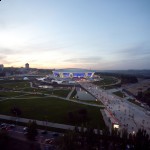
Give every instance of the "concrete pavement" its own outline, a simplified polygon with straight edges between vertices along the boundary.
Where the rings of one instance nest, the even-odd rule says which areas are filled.
[[[51,127],[60,129],[69,130],[74,130],[75,128],[75,126],[63,124],[56,123],[50,122],[46,122],[47,127]],[[11,116],[4,115],[0,115],[0,118],[6,120],[16,121],[16,118],[18,123],[19,122],[24,123],[28,123],[30,119],[31,120],[34,120],[34,119],[20,118],[18,118]],[[43,126],[43,121],[37,120],[34,121],[36,121],[37,125],[39,125]],[[95,133],[97,133],[97,129],[94,129]],[[78,127],[79,130],[81,130],[81,127]],[[83,129],[86,130],[86,128]]]
[[[132,104],[124,98],[121,98],[114,95],[110,92],[105,91],[99,88],[91,83],[82,83],[82,86],[88,90],[96,96],[98,100],[102,101],[108,111],[111,112],[112,116],[112,118],[116,118],[120,123],[119,124],[121,128],[127,128],[129,133],[133,133],[131,132],[136,131],[140,128],[143,128],[147,130],[147,134],[148,132],[150,135],[150,130],[149,123],[150,125],[149,119],[150,121],[150,116],[147,114],[145,109],[134,104]],[[102,116],[105,118],[105,115]],[[107,124],[106,120],[105,123]]]
[[[56,123],[51,122],[47,122],[47,127],[60,128],[58,129],[72,130],[76,127],[74,126],[68,125]],[[18,118],[12,116],[0,115],[1,120],[2,119],[16,121],[16,118],[18,123],[19,122],[24,123],[28,123],[30,119],[31,120],[33,120],[35,119],[31,119],[23,118]],[[37,120],[35,120],[36,122],[37,124],[43,126],[43,121]]]

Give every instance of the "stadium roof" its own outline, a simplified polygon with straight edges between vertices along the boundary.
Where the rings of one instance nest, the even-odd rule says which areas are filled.
[[[53,71],[56,72],[69,72],[74,73],[79,72],[77,73],[82,72],[96,72],[94,70],[90,70],[77,68],[70,68],[68,69],[58,69]]]

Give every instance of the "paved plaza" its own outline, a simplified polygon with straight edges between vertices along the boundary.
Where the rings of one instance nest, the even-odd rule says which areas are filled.
[[[146,110],[145,109],[130,102],[125,99],[127,98],[121,98],[112,94],[109,90],[109,92],[101,89],[97,86],[91,83],[87,83],[83,82],[85,83],[80,83],[81,85],[82,86],[98,98],[96,99],[99,100],[105,105],[107,112],[109,112],[111,117],[116,119],[120,126],[120,129],[126,128],[130,134],[131,133],[137,132],[137,131],[139,128],[146,129],[147,133],[149,133],[150,135],[150,115],[148,115]],[[104,112],[106,112],[105,110]]]

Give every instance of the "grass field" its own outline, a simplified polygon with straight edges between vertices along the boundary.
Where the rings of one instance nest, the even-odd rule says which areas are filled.
[[[63,90],[55,90],[54,89],[53,94],[61,97],[67,97],[67,96],[71,90],[65,89]]]
[[[6,92],[2,91],[4,92],[0,92],[0,97],[7,97],[5,98],[10,97],[20,96],[24,94],[20,92]]]
[[[48,121],[59,123],[76,125],[80,125],[86,122],[79,122],[75,120],[72,122],[69,121],[68,114],[70,112],[76,112],[81,109],[86,109],[88,114],[88,118],[89,118],[87,122],[89,124],[93,127],[100,127],[101,129],[104,128],[105,125],[101,114],[99,108],[84,105],[71,102],[70,102],[56,98],[42,98],[38,99],[17,99],[13,99],[5,101],[0,102],[0,114],[11,115],[10,113],[10,109],[15,105],[16,106],[22,110],[22,114],[21,117],[32,119],[43,120],[44,120],[46,117]]]
[[[37,97],[45,97],[45,95],[43,94],[29,94],[21,92],[0,92],[0,98],[11,98],[15,97],[22,98]]]
[[[45,94],[51,94],[62,97],[67,97],[68,93],[69,95],[70,90],[68,89],[62,89],[60,90],[56,89],[58,90],[53,89],[55,90],[51,89],[45,89],[37,88],[39,89],[35,88],[27,88],[22,91],[29,92],[36,92],[34,93],[39,92]]]
[[[13,88],[17,89],[30,87],[30,83],[28,81],[24,81],[20,82],[22,81],[18,82],[17,81],[15,82],[6,82],[6,84],[3,80],[3,83],[1,83],[0,87],[3,88],[15,89]]]
[[[106,76],[102,77],[103,79],[104,80],[92,82],[96,85],[101,86],[103,86],[113,84],[115,84],[117,81],[118,80],[112,77],[109,77]]]
[[[114,92],[112,93],[122,98],[125,97],[126,97],[125,94],[120,91],[116,91],[118,92]]]
[[[21,91],[28,92],[40,93],[47,94],[52,94],[52,89],[48,89],[36,88],[32,88],[28,87],[30,88],[26,88]]]
[[[41,94],[25,94],[21,96],[18,97],[21,98],[28,98],[41,97],[45,97],[47,95]]]
[[[101,88],[104,88],[102,89],[107,90],[117,88],[121,87],[121,85],[119,84],[115,84],[117,85],[111,85],[101,86]]]

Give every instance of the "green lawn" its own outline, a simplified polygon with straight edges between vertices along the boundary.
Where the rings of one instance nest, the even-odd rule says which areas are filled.
[[[41,97],[45,97],[47,95],[41,94],[26,94],[18,97],[21,98],[28,98]]]
[[[117,81],[118,80],[112,77],[108,77],[106,76],[101,78],[103,78],[103,80],[99,81],[92,82],[96,85],[101,86],[103,86],[113,84],[115,84]]]
[[[125,94],[120,91],[116,91],[118,92],[114,92],[112,93],[122,98],[125,97],[126,97]]]
[[[51,89],[47,89],[37,88],[27,88],[23,89],[23,91],[28,92],[36,92],[34,93],[39,92],[45,94],[51,94],[52,92],[52,90]]]
[[[120,87],[120,84],[115,84],[117,85],[111,85],[101,86],[101,89],[102,87],[105,91],[106,90],[112,89]]]
[[[9,97],[12,97],[24,95],[23,93],[19,92],[0,92],[0,97],[7,97],[5,98]]]
[[[55,90],[54,89],[53,94],[61,97],[67,97],[67,96],[71,90],[66,89],[64,90]]]
[[[59,123],[69,124],[76,125],[80,125],[84,122],[79,122],[75,120],[71,122],[70,121],[68,115],[69,112],[71,112],[75,113],[79,110],[84,108],[85,109],[86,109],[88,114],[88,118],[87,122],[89,125],[90,123],[92,127],[97,127],[104,128],[104,122],[101,114],[99,108],[75,103],[55,98],[42,98],[38,99],[13,99],[5,101],[0,102],[0,114],[11,115],[10,112],[10,110],[14,105],[18,107],[22,110],[22,115],[21,117],[27,118],[40,120],[44,120],[45,118],[45,116],[48,120],[49,121]]]
[[[45,94],[51,94],[62,97],[67,97],[67,96],[71,90],[67,89],[63,89],[59,90],[60,89],[53,89],[55,90],[51,89],[47,89],[37,88],[39,89],[35,88],[27,88],[22,91],[31,92],[36,92],[34,93],[39,92]]]
[[[20,82],[22,81],[18,82],[17,81],[15,82],[16,81],[12,82],[13,81],[9,82],[3,83],[0,85],[1,88],[7,88],[12,89],[16,88],[14,89],[26,88],[30,86],[30,83],[28,81],[24,81]]]

